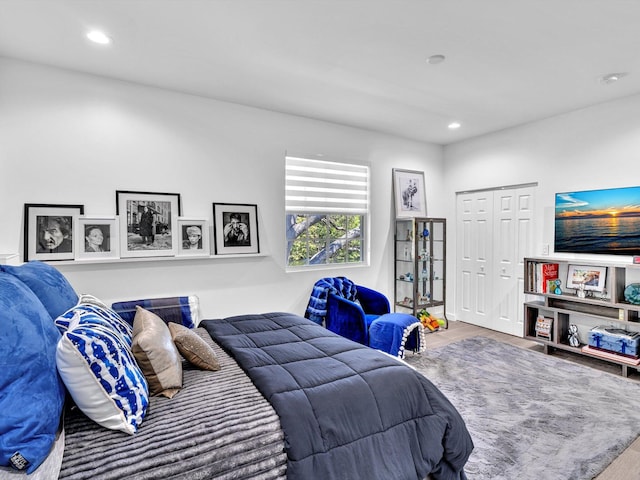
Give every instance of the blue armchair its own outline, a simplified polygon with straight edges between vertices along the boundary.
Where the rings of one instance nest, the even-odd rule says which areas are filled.
[[[382,294],[365,286],[356,285],[356,301],[351,301],[337,294],[329,293],[327,300],[327,312],[325,320],[325,325],[328,330],[362,344],[369,345],[369,327],[375,319],[384,314],[390,313],[390,305],[388,299]]]

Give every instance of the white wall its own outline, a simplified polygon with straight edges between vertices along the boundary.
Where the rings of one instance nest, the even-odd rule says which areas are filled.
[[[455,271],[455,192],[534,182],[538,182],[536,197],[536,237],[534,243],[535,250],[529,255],[542,255],[542,244],[549,244],[553,256],[555,193],[559,192],[640,185],[640,95],[602,104],[589,108],[447,146],[444,150],[444,169],[446,200],[446,214],[449,224],[448,265],[449,285],[454,285]],[[447,310],[453,316],[456,293],[449,289]],[[630,261],[630,257],[600,256],[605,261]],[[589,256],[561,254],[562,258],[578,257],[584,259]]]
[[[444,216],[447,199],[443,192],[442,148],[371,132],[177,93],[0,58],[0,245],[0,253],[22,252],[23,203],[84,204],[86,215],[115,215],[115,190],[174,192],[182,194],[183,216],[212,218],[212,202],[253,203],[259,205],[260,247],[270,255],[257,258],[163,261],[59,266],[79,293],[91,293],[107,301],[171,295],[196,294],[201,298],[203,315],[210,318],[251,312],[290,311],[303,314],[313,282],[323,276],[344,275],[393,297],[392,238],[393,234],[392,167],[426,171],[428,215]],[[304,152],[369,163],[371,167],[371,267],[286,274],[284,264],[284,151]]]

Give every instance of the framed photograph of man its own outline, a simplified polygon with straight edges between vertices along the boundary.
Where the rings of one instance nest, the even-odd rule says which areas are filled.
[[[253,204],[239,204],[213,203],[213,210],[214,234],[215,255],[236,254],[244,254],[259,253],[259,237],[257,213],[257,205]]]
[[[76,260],[100,259],[115,259],[119,258],[119,242],[120,244],[118,219],[114,216],[95,217],[85,216],[80,216],[77,220],[77,225],[75,238],[76,244]]]
[[[424,172],[398,169],[393,169],[393,179],[396,217],[400,218],[405,217],[426,217],[427,213],[426,204],[426,196]]]
[[[117,190],[116,195],[116,212],[119,217],[120,251],[120,257],[175,256],[178,252],[179,239],[178,224],[178,218],[181,214],[180,194],[166,193],[123,191]]]
[[[179,256],[211,256],[209,237],[209,223],[207,219],[197,218],[190,218],[180,217],[178,220],[178,229],[180,237],[179,248]]]
[[[76,246],[74,242],[74,229],[78,217],[84,213],[84,205],[34,204],[24,204],[24,261],[37,260],[47,261],[56,260],[71,260],[75,259]]]

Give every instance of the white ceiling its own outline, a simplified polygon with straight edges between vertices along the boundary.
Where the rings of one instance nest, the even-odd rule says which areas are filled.
[[[433,143],[446,144],[634,94],[640,93],[640,0],[0,0],[0,56],[5,56],[368,129]],[[89,28],[103,28],[114,40],[109,48],[92,45],[83,37]],[[612,72],[630,73],[614,84],[603,85],[598,78]],[[426,58],[437,53],[447,56],[444,64],[428,65]],[[463,125],[454,132],[446,128],[454,119]]]

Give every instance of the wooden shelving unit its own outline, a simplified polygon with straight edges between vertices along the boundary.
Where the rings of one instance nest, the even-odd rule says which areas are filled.
[[[524,258],[524,293],[528,299],[524,304],[524,337],[543,344],[546,353],[551,353],[554,349],[558,349],[592,357],[605,361],[620,365],[623,376],[628,376],[630,371],[640,371],[640,365],[632,365],[633,361],[621,355],[604,355],[585,352],[582,347],[588,343],[588,331],[595,326],[604,326],[622,329],[632,332],[640,332],[640,305],[632,304],[624,300],[624,286],[640,277],[640,269],[637,265],[549,258]],[[595,292],[583,298],[579,297],[577,289],[567,288],[567,273],[570,265],[606,267],[606,282],[604,292]],[[560,294],[539,291],[534,274],[537,265],[543,263],[557,263],[559,267],[558,277],[561,281]],[[539,337],[536,333],[537,319],[540,315],[554,320],[550,339]],[[571,346],[569,342],[569,327],[572,323],[577,326],[580,346]]]

